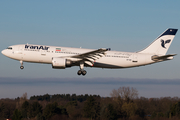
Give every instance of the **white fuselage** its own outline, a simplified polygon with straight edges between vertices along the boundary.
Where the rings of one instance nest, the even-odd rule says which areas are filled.
[[[72,60],[76,60],[75,58],[71,58],[71,56],[73,56],[93,51],[93,49],[73,48],[67,47],[49,46],[39,45],[21,44],[23,45],[19,45],[9,46],[13,49],[6,49],[2,51],[2,55],[3,54],[8,57],[13,59],[26,62],[43,63],[52,64],[52,58],[57,57],[59,57],[68,58]],[[107,51],[106,50],[105,55],[94,61],[94,63],[91,67],[110,68],[123,68],[140,66],[149,64],[154,63],[156,62],[152,60],[152,58],[153,54],[135,53],[129,52],[111,51]],[[80,66],[75,64],[74,66]],[[87,65],[86,65],[84,66],[89,66]]]
[[[170,54],[166,55],[166,53],[170,46],[173,40],[178,29],[169,28],[164,32],[147,47],[145,49],[138,52],[126,52],[114,51],[110,51],[110,48],[104,49],[106,48],[95,49],[97,50],[91,49],[74,48],[66,47],[51,46],[39,45],[34,45],[26,44],[9,46],[8,48],[2,51],[2,54],[10,58],[17,60],[19,60],[21,64],[20,69],[24,69],[23,62],[45,63],[48,64],[52,64],[52,68],[60,69],[64,69],[68,67],[76,66],[80,66],[80,70],[76,73],[79,75],[86,75],[87,71],[85,69],[84,71],[84,66],[90,67],[109,68],[115,69],[116,68],[124,68],[140,66],[168,60],[172,60],[173,58],[176,54]]]

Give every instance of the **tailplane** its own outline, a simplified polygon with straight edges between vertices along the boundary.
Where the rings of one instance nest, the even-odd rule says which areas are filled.
[[[154,39],[156,40],[152,42],[148,47],[143,50],[138,52],[139,53],[155,54],[158,55],[165,55],[171,44],[174,38],[176,33],[178,30],[179,29],[174,29],[170,28],[168,29],[163,33],[156,39]]]

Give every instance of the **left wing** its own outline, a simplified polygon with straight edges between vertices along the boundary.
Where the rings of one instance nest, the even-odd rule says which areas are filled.
[[[89,66],[93,66],[95,60],[99,59],[99,58],[104,56],[106,51],[110,51],[110,48],[104,49],[106,48],[102,48],[92,51],[84,53],[77,55],[69,57],[72,58],[76,58],[81,59],[78,61],[85,61],[83,62],[89,65]]]

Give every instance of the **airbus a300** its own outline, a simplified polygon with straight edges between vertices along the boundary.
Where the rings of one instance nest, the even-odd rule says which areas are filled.
[[[79,75],[86,75],[86,70],[84,70],[84,66],[88,67],[109,68],[111,69],[126,68],[141,66],[173,59],[173,56],[177,55],[175,54],[170,54],[166,55],[166,53],[170,46],[173,40],[178,29],[173,29],[169,28],[158,37],[147,47],[143,50],[138,52],[127,52],[115,51],[111,51],[110,48],[90,49],[75,48],[67,47],[50,46],[46,45],[41,45],[25,44],[9,46],[8,48],[2,51],[2,54],[10,58],[20,61],[21,64],[20,69],[24,69],[23,62],[44,63],[51,64],[52,68],[59,69],[63,69],[74,66],[79,66],[80,68],[77,73]]]

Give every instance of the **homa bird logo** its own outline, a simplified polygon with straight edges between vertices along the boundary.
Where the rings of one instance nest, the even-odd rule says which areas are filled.
[[[165,44],[170,43],[171,40],[170,39],[165,41],[163,40],[161,40],[161,45],[164,49],[165,47],[166,49]]]

